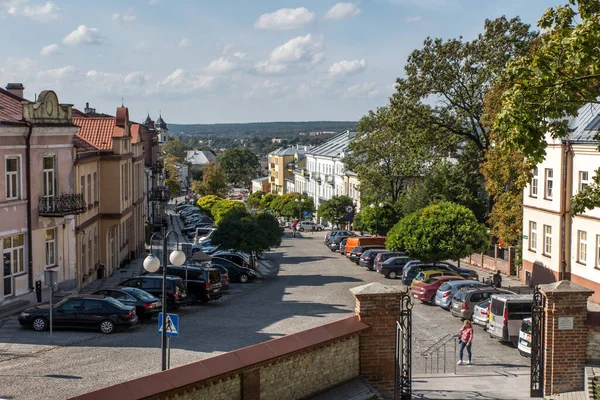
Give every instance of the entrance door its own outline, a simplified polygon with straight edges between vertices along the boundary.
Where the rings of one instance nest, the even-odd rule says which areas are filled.
[[[3,277],[4,297],[9,296],[13,294],[12,275],[12,262],[11,251],[3,253]]]

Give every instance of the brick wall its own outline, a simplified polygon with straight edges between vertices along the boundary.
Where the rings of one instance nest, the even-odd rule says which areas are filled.
[[[239,375],[236,375],[231,378],[216,382],[212,384],[186,390],[178,393],[172,397],[173,399],[184,400],[241,400],[242,396],[240,383],[241,379]]]
[[[348,339],[311,352],[286,359],[278,363],[263,367],[260,371],[260,400],[296,399],[302,398],[349,380],[359,375],[359,339],[357,335]]]
[[[496,258],[488,256],[484,254],[475,253],[465,258],[461,259],[461,262],[494,272],[500,270],[502,274],[506,275],[510,275],[511,266],[508,262],[500,258]]]
[[[586,363],[600,363],[600,325],[594,325],[588,324],[586,355]]]

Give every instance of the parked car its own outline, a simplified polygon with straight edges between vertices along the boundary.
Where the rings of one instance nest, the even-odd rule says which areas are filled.
[[[249,257],[245,256],[244,254],[232,251],[218,251],[214,253],[213,252],[212,257],[216,257],[228,260],[238,265],[246,268],[250,268],[250,262]]]
[[[336,235],[336,236],[330,239],[329,241],[329,245],[328,245],[331,251],[336,252],[334,251],[339,250],[341,242],[348,239],[348,238],[352,236],[342,235]]]
[[[115,299],[126,305],[134,306],[139,319],[147,319],[158,315],[162,308],[162,303],[160,299],[139,288],[115,286],[117,287],[110,287],[94,292],[95,295],[110,297]]]
[[[427,280],[430,278],[441,276],[448,276],[463,277],[455,272],[450,270],[440,269],[434,269],[432,270],[428,270],[420,271],[416,276],[411,283],[411,288],[416,284]]]
[[[181,232],[189,235],[190,231],[193,235],[194,234],[196,229],[199,228],[216,228],[216,227],[213,223],[209,222],[197,222],[181,229]]]
[[[339,246],[339,250],[338,250],[340,254],[345,255],[346,244],[347,242],[347,237],[344,237],[340,243]]]
[[[221,265],[217,264],[212,264],[205,262],[200,264],[200,266],[205,267],[210,267],[218,269],[221,273],[221,277],[222,289],[224,291],[229,289],[230,287],[229,273],[227,269]]]
[[[353,237],[348,240],[346,246],[346,253],[352,253],[352,251],[355,247],[374,246],[379,246],[385,248],[386,237],[367,237],[359,236],[357,237]]]
[[[367,245],[363,246],[355,246],[349,254],[348,257],[350,260],[358,265],[359,263],[360,258],[362,255],[366,250],[375,249],[385,249],[385,245]]]
[[[515,345],[518,345],[519,337],[519,330],[524,319],[532,316],[532,309],[533,295],[505,294],[500,295],[498,294],[491,297],[488,313],[488,318],[487,331],[491,336],[505,342],[511,342]]]
[[[488,286],[483,287],[468,287],[460,289],[454,296],[452,300],[452,304],[450,310],[452,315],[460,318],[464,320],[466,319],[470,320],[472,318],[474,306],[479,303],[490,298],[494,294],[506,293],[507,294],[511,293],[509,291]]]
[[[425,303],[429,303],[433,304],[435,297],[437,291],[442,284],[449,281],[458,280],[463,280],[464,278],[457,276],[435,276],[428,279],[422,282],[416,283],[412,288],[412,294],[414,298],[421,301]]]
[[[398,257],[394,257],[389,259],[383,263],[378,265],[377,272],[381,273],[387,278],[392,279],[396,279],[399,275],[401,278],[404,268],[410,261],[414,261],[410,257],[406,256],[400,256]]]
[[[163,275],[143,275],[131,278],[122,282],[117,286],[123,286],[139,288],[164,301],[162,298],[162,293]],[[185,287],[181,278],[174,276],[167,276],[166,288],[167,292],[167,308],[174,309],[187,305],[188,301]]]
[[[99,329],[102,333],[111,334],[118,328],[128,328],[134,326],[138,321],[134,306],[126,305],[110,297],[91,295],[79,295],[66,297],[52,307],[52,313],[53,327],[62,328]],[[37,331],[43,331],[49,328],[50,308],[49,304],[41,304],[36,306],[28,308],[21,313],[18,318],[20,325],[31,327]]]
[[[487,326],[488,318],[488,311],[489,299],[474,306],[473,311],[472,321],[476,324],[485,327]]]
[[[529,358],[531,357],[531,353],[532,337],[531,338],[532,330],[532,318],[526,318],[522,321],[519,333],[519,339],[517,347],[521,356]]]
[[[327,232],[325,235],[324,243],[328,246],[330,239],[338,235],[344,235],[349,237],[353,237],[357,235],[356,234],[350,231],[346,230],[334,230]]]
[[[192,249],[191,247],[192,254],[193,256],[196,252],[200,251],[204,252],[206,254],[214,253],[218,250],[219,246],[217,245],[212,244],[212,243],[209,238],[208,240],[204,241],[200,243],[196,243],[192,244]]]
[[[478,280],[478,276],[475,270],[457,267],[452,264],[446,262],[430,263],[424,263],[420,261],[414,261],[404,269],[402,277],[402,283],[407,286],[411,284],[413,279],[417,276],[420,271],[433,269],[453,271],[458,273],[466,279]]]
[[[442,308],[449,310],[451,306],[451,302],[453,297],[459,289],[464,287],[485,286],[490,286],[478,281],[469,280],[457,281],[452,281],[443,283],[438,290],[435,298],[434,303]]]
[[[228,260],[216,257],[211,258],[211,264],[214,265],[218,264],[224,267],[228,270],[229,274],[230,280],[234,282],[246,283],[251,280],[255,279],[258,276],[254,270],[240,266]]]
[[[191,204],[182,203],[175,206],[175,210],[176,212],[180,212],[186,209],[191,208],[196,208],[197,210],[197,207]]]
[[[407,254],[400,252],[395,252],[389,251],[391,252],[383,252],[378,254],[374,261],[374,270],[379,271],[381,267],[380,263],[381,264],[382,264],[389,259],[395,257],[404,256]]]
[[[386,248],[375,248],[367,250],[360,256],[359,261],[359,266],[364,267],[370,270],[374,270],[374,261],[377,255],[384,252],[388,252],[389,251],[384,249]]]
[[[309,231],[321,231],[325,228],[322,225],[311,221],[301,221],[298,229],[300,232]]]
[[[222,295],[222,287],[220,271],[208,265],[202,266],[184,265],[180,266],[168,265],[167,270],[167,274],[171,276],[176,276],[182,279],[190,303],[195,303],[199,301],[207,302],[219,299]],[[162,266],[157,272],[157,274],[162,274]]]

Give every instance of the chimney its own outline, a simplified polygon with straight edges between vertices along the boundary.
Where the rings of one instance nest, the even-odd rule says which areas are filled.
[[[94,108],[90,108],[89,106],[89,102],[86,102],[86,105],[84,109],[84,113],[87,114],[94,114],[96,113],[96,109]]]
[[[8,83],[6,87],[6,90],[10,93],[21,98],[23,98],[24,92],[24,87],[22,83]]]

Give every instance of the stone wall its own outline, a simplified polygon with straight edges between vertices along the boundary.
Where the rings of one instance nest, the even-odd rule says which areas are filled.
[[[260,368],[260,400],[298,399],[314,394],[340,383],[347,381],[359,375],[359,337],[355,336],[346,340],[303,354]]]
[[[185,390],[176,394],[173,398],[180,400],[242,400],[241,383],[240,375],[236,375],[228,379],[215,382],[213,384]]]
[[[586,355],[586,363],[600,363],[600,325],[596,325],[588,324],[587,340]]]

